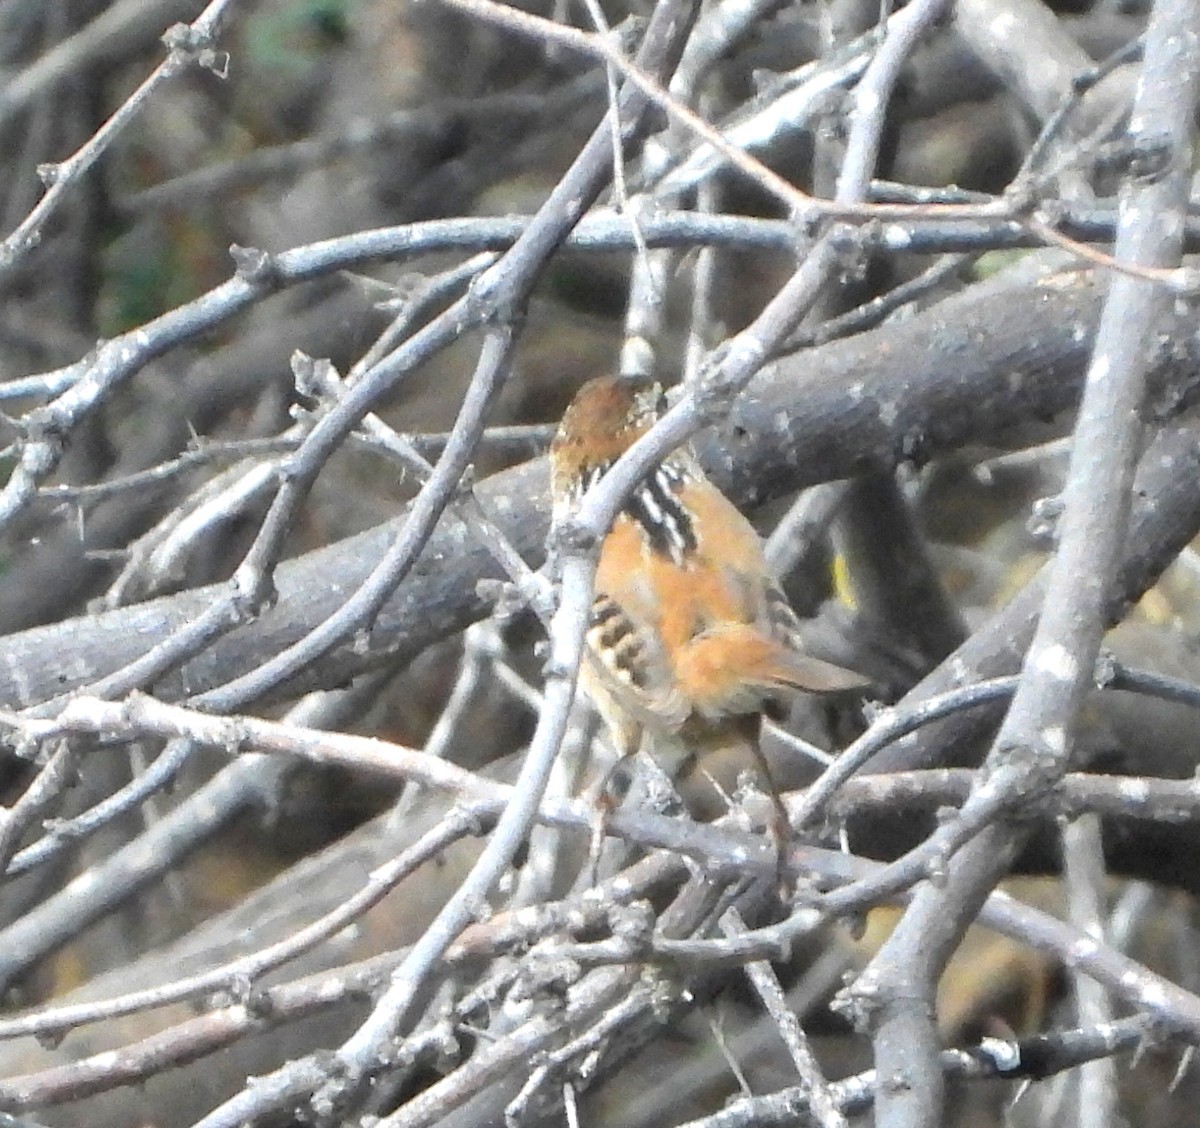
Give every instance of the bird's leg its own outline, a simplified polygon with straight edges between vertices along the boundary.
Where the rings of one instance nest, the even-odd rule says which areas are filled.
[[[598,779],[588,788],[592,804],[592,816],[590,828],[587,871],[590,886],[596,883],[609,820],[629,789],[628,769],[631,757],[637,751],[642,739],[641,727],[623,726],[619,728],[609,728],[609,738],[616,755]]]
[[[623,758],[617,760],[607,768],[603,775],[598,788],[593,793],[587,865],[588,881],[589,887],[596,885],[599,878],[599,868],[604,840],[607,835],[608,823],[619,802],[619,798],[614,798],[611,787],[614,779],[624,761]]]
[[[766,760],[757,744],[752,749],[758,770],[765,784],[772,806],[771,814],[766,818],[765,835],[775,854],[777,891],[785,904],[790,900],[793,891],[791,881],[785,869],[785,863],[793,832],[787,810]]]
[[[676,782],[690,812],[703,822],[713,819],[738,808],[754,829],[763,832],[782,867],[791,835],[790,821],[773,773],[760,747],[761,717],[755,713],[710,721],[698,719],[686,726],[681,735],[688,754],[675,765]],[[787,889],[780,872],[780,889]]]

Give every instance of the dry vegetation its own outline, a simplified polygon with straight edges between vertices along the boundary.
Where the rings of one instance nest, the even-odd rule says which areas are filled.
[[[458,1125],[717,1126],[1158,1125],[1194,1118],[1200,1015],[1197,591],[1200,482],[1193,150],[1200,63],[1199,0],[913,0],[893,12],[867,0],[668,0],[505,7],[495,0],[0,0],[0,407],[4,411],[0,560],[0,1126]],[[550,533],[544,448],[553,422],[584,379],[617,366],[679,387],[645,459],[689,440],[722,486],[756,518],[818,653],[871,675],[867,702],[797,707],[768,745],[796,829],[781,858],[749,826],[743,791],[716,824],[690,822],[643,770],[589,860],[590,785],[606,771],[606,742],[571,700],[597,533],[647,463],[623,463],[589,494],[574,526]]]

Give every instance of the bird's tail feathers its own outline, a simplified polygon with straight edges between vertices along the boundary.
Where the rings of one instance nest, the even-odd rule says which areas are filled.
[[[870,683],[862,676],[826,661],[804,654],[767,637],[752,624],[723,624],[699,635],[688,644],[676,663],[680,692],[697,710],[710,716],[754,711],[766,697],[789,691],[826,694],[864,689]]]

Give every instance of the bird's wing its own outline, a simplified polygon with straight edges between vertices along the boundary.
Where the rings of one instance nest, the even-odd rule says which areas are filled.
[[[641,722],[657,727],[677,727],[687,715],[687,704],[676,689],[666,658],[654,633],[611,593],[601,591],[594,600],[587,636],[589,672],[601,682],[602,691]]]

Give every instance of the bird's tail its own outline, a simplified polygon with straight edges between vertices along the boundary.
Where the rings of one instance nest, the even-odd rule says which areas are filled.
[[[677,662],[676,673],[681,694],[699,712],[710,717],[758,711],[764,699],[782,692],[835,693],[865,688],[868,683],[863,677],[846,669],[802,653],[766,636],[752,624],[721,624],[698,635],[684,649]]]

